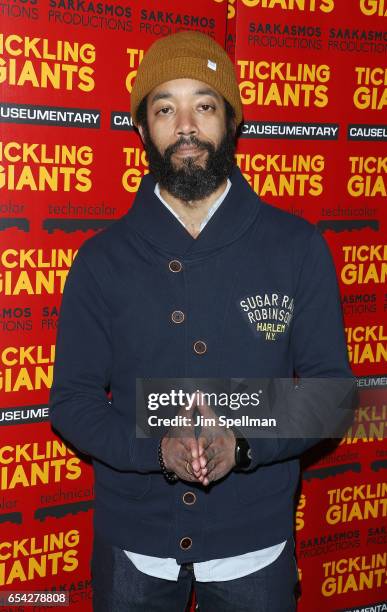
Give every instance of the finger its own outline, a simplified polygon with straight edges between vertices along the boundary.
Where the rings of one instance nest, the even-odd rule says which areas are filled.
[[[198,482],[198,480],[197,476],[193,473],[189,473],[186,468],[186,464],[184,463],[182,464],[177,466],[174,471],[181,480],[191,482]]]
[[[202,467],[200,462],[199,459],[195,459],[191,460],[191,466],[194,473],[200,473]]]
[[[204,400],[202,395],[199,395],[198,401],[196,405],[197,408],[202,416],[212,418],[216,417],[216,414]]]
[[[204,453],[200,458],[200,459],[205,458],[205,462],[206,464],[210,461],[216,457],[218,451],[217,447],[213,444],[210,444],[206,449]]]
[[[183,405],[182,404],[177,413],[179,415],[183,415],[192,416],[192,415],[194,411],[194,407],[187,404]]]
[[[210,479],[209,481],[208,477],[205,476],[204,478],[203,476],[202,483],[204,486],[208,486],[210,483]]]
[[[196,438],[193,443],[190,446],[190,450],[192,458],[195,460],[199,457],[200,452]]]
[[[206,472],[206,476],[209,477],[210,475],[214,470],[217,464],[213,459],[212,461],[208,462],[206,468],[205,467]]]
[[[195,470],[193,469],[192,464],[192,456],[188,446],[188,450],[185,446],[181,445],[179,450],[174,457],[175,465],[180,472],[185,471],[192,474],[198,471],[199,466],[195,466]]]
[[[185,469],[189,472],[191,472],[197,479],[202,473],[202,469],[200,464],[198,460],[192,460],[192,458],[187,458],[187,461],[184,461]],[[187,468],[187,464],[189,464],[188,471]]]
[[[203,469],[200,464],[197,460],[193,460],[195,461],[191,461],[190,468],[191,468],[193,473],[197,479],[202,479],[203,475],[204,477],[203,470]]]
[[[209,460],[210,459],[206,456],[208,455],[202,455],[199,459],[199,463],[202,470],[205,469]]]
[[[199,456],[202,455],[211,443],[212,439],[211,436],[205,435],[200,435],[197,442],[198,442]]]
[[[180,441],[186,451],[188,455],[188,459],[192,458],[197,458],[199,453],[198,450],[198,443],[195,437],[193,436],[191,437],[187,437],[181,438],[181,440]]]
[[[198,458],[198,462],[201,467],[204,467],[206,464],[209,458],[206,451],[202,452],[204,453],[199,454]]]
[[[206,476],[208,471],[207,467],[205,466],[203,467],[201,467],[201,472],[200,470],[201,475]]]
[[[206,477],[209,482],[209,483],[214,482],[218,480],[225,474],[219,465],[216,466],[212,468],[210,472],[206,475]]]

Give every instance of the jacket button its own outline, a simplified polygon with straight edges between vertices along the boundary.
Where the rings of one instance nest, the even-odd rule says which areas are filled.
[[[205,342],[203,341],[199,340],[194,343],[193,348],[195,352],[196,353],[200,355],[206,353],[207,349],[207,346]]]
[[[180,272],[182,269],[182,265],[180,261],[176,260],[173,260],[169,262],[169,270],[172,272]]]
[[[182,323],[184,321],[185,317],[184,313],[181,311],[177,310],[172,312],[171,317],[172,321],[176,324]]]
[[[185,537],[180,540],[180,548],[183,550],[187,550],[191,548],[192,544],[192,539],[189,537]]]
[[[184,493],[182,498],[184,503],[187,505],[193,505],[196,501],[196,496],[193,492],[189,491],[188,491]]]

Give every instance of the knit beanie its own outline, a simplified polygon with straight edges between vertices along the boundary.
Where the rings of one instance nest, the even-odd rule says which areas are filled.
[[[226,52],[221,46],[210,37],[196,31],[182,31],[175,34],[164,37],[154,42],[144,55],[143,59],[139,66],[131,95],[131,112],[134,124],[137,124],[137,113],[139,105],[145,96],[157,86],[167,81],[182,78],[190,78],[202,81],[212,87],[226,99],[234,109],[238,126],[242,119],[242,104],[233,64]]]

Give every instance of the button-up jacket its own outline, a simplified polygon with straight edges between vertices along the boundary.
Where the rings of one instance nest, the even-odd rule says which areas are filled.
[[[136,378],[271,378],[350,377],[336,276],[330,253],[322,237],[313,225],[262,202],[236,167],[231,176],[232,186],[225,200],[195,240],[161,203],[154,192],[155,182],[150,174],[143,178],[133,206],[128,213],[82,245],[70,270],[64,290],[59,324],[50,411],[53,426],[78,449],[92,456],[95,470],[95,529],[117,547],[148,555],[176,558],[178,562],[196,562],[242,554],[281,542],[292,535],[294,496],[299,476],[299,455],[316,442],[311,437],[251,439],[252,462],[246,473],[234,472],[207,487],[181,481],[169,484],[161,473],[157,453],[158,440],[136,438]],[[282,308],[281,322],[273,321],[273,298]],[[313,394],[305,399],[304,409],[316,409]],[[195,503],[187,504],[183,495],[188,491],[195,491]],[[331,406],[321,400],[317,408],[322,413]],[[303,405],[302,391],[298,392],[297,405]]]

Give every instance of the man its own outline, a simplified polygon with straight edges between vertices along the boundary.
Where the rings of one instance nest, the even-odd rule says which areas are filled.
[[[217,423],[214,428],[204,426],[197,437],[192,426],[183,427],[183,435],[148,439],[136,438],[136,378],[293,378],[350,377],[334,268],[325,243],[313,225],[260,202],[234,163],[235,134],[242,117],[242,107],[233,66],[224,50],[210,38],[197,32],[183,32],[156,41],[144,56],[132,91],[131,110],[149,158],[150,172],[142,181],[134,205],[122,218],[82,245],[69,273],[62,301],[51,402],[52,425],[70,442],[93,458],[96,482],[95,535],[92,564],[95,611],[151,610],[184,611],[194,578],[200,612],[284,612],[295,610],[294,588],[298,577],[294,558],[293,519],[294,496],[299,478],[298,456],[317,441],[308,437],[245,438]],[[288,413],[322,411],[322,407],[301,384],[295,403],[291,398],[286,406]],[[202,416],[215,415],[206,403],[194,406]]]

